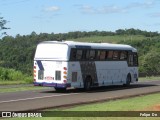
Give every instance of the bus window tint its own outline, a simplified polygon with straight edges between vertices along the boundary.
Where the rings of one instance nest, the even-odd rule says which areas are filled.
[[[76,49],[71,49],[70,59],[72,60],[76,60]]]
[[[134,66],[138,66],[138,55],[135,53],[133,56],[134,62]]]
[[[106,55],[106,51],[100,51],[100,60],[105,60]]]
[[[95,60],[95,54],[96,56],[95,52],[96,54],[95,50],[87,50],[86,52],[85,59],[88,60]]]
[[[90,59],[93,60],[95,59],[95,50],[90,50]]]
[[[99,60],[100,58],[100,50],[97,51],[96,60]]]
[[[85,59],[88,60],[89,60],[89,52],[91,51],[87,50],[86,53]]]
[[[111,60],[113,55],[113,51],[108,51],[107,59],[110,59]]]
[[[118,51],[114,51],[113,56],[113,60],[118,60],[119,58],[119,52]]]
[[[81,60],[82,58],[82,50],[77,50],[76,55],[76,60]]]
[[[125,51],[121,51],[120,56],[120,60],[126,60],[127,58],[127,52]]]
[[[133,66],[133,54],[130,53],[129,56],[129,60],[128,63],[129,61],[129,66]]]

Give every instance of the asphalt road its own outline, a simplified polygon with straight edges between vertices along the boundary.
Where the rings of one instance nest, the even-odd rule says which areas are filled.
[[[7,93],[0,93],[0,111],[22,111],[39,110],[47,108],[66,107],[72,105],[77,105],[91,103],[105,101],[115,99],[120,99],[124,98],[137,96],[147,94],[158,92],[160,92],[160,79],[159,81],[141,82],[133,84],[132,83],[130,87],[116,86],[103,87],[95,88],[87,92],[85,92],[81,89],[72,89],[68,90],[65,92],[57,93],[53,88],[49,88],[44,90],[28,91],[19,92]]]

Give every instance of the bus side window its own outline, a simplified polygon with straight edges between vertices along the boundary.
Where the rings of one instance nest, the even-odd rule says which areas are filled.
[[[131,53],[130,52],[128,58],[129,56],[128,61],[129,66],[133,66],[134,65],[133,62],[133,54]]]
[[[96,60],[99,61],[100,59],[100,50],[97,50],[96,53]]]
[[[138,66],[138,57],[137,53],[135,53],[133,54],[134,66]]]
[[[85,59],[88,60],[89,60],[90,50],[86,50],[86,52]]]
[[[101,52],[100,50],[100,60],[105,60],[106,56],[106,51],[102,50]]]
[[[76,49],[71,49],[70,60],[76,60]]]
[[[90,57],[89,55],[90,60],[94,60],[95,58],[95,50],[90,50]]]
[[[76,55],[76,60],[81,60],[82,58],[82,50],[77,50]]]
[[[120,56],[120,60],[126,60],[127,58],[127,52],[125,51],[121,51]]]
[[[88,60],[95,60],[96,53],[95,50],[86,50],[86,52],[85,59]]]
[[[107,59],[112,60],[113,55],[113,51],[108,51]]]
[[[113,56],[113,60],[119,60],[119,51],[114,51]]]

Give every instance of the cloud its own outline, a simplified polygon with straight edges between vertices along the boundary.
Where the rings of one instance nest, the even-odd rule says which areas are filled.
[[[91,14],[106,14],[121,13],[125,13],[129,11],[131,9],[137,9],[135,8],[144,9],[153,8],[156,3],[157,3],[156,0],[147,0],[143,2],[133,2],[125,6],[111,5],[106,6],[104,5],[98,8],[99,7],[95,7],[88,5],[83,5],[81,4],[73,5],[77,7],[81,10],[82,13]]]
[[[49,15],[42,14],[41,15],[37,15],[32,17],[32,18],[37,19],[48,19],[49,18],[50,19],[56,16],[60,16],[62,14],[52,14],[48,16]]]
[[[153,13],[149,15],[152,17],[160,17],[160,12],[156,12],[158,13]]]
[[[152,0],[147,0],[149,1],[141,2],[135,2],[131,3],[124,8],[126,9],[139,8],[150,8],[154,7],[154,6],[156,3],[156,1]]]
[[[99,13],[109,14],[114,13],[124,13],[127,11],[123,8],[119,7],[115,5],[110,5],[112,6],[105,6],[99,9],[98,10]]]
[[[150,23],[146,24],[142,24],[146,27],[146,26],[149,27],[159,27],[160,25],[160,23],[156,22],[158,23],[152,23],[148,24]]]
[[[160,26],[160,23],[155,23],[154,26]]]
[[[49,12],[55,12],[60,10],[60,7],[56,6],[52,6],[45,8],[44,11]]]
[[[81,9],[83,13],[87,13],[92,14],[96,13],[96,9],[91,6],[87,5],[83,5],[79,7],[81,8],[79,9]]]
[[[108,6],[104,6],[100,8],[93,7],[89,5],[82,5],[78,7],[81,9],[82,13],[91,14],[107,14],[116,13],[120,13],[125,12],[125,9],[119,7],[114,5]]]

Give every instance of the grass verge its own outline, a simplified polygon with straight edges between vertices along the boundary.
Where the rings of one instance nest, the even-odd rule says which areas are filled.
[[[28,83],[32,83],[33,79],[33,77],[23,73],[20,71],[16,71],[18,70],[11,69],[0,67],[0,85],[13,84],[21,84]]]
[[[42,87],[28,86],[28,87],[23,84],[26,84],[27,86],[28,82],[24,81],[1,81],[0,84],[0,86],[6,86],[6,88],[4,87],[0,87],[0,93],[9,92],[23,91],[36,90],[47,89],[47,87]],[[139,78],[140,83],[142,81],[147,81],[160,80],[160,77],[141,77],[143,78]],[[19,85],[17,87],[13,87],[13,88],[5,85]]]
[[[156,104],[160,104],[160,93],[155,93],[157,94],[154,94],[142,96],[131,98],[119,100],[117,100],[101,103],[86,105],[76,107],[67,109],[64,110],[71,111],[136,111],[147,110],[147,111],[149,110],[145,108],[148,108],[150,106],[154,106]],[[54,109],[53,110],[54,112]]]
[[[151,76],[149,77],[141,77],[140,76],[139,81],[147,81],[160,80],[160,75],[159,77]]]
[[[31,84],[33,82],[28,82],[24,81],[20,80],[22,81],[12,81],[8,80],[6,81],[2,80],[1,82],[0,80],[0,85],[16,85],[27,84]]]
[[[32,84],[32,76],[30,77],[26,80],[19,80],[15,81],[9,80],[2,80],[0,81],[0,85],[13,85],[26,84]],[[150,76],[152,77],[141,77],[140,76],[139,81],[147,81],[160,80],[160,77]]]
[[[10,88],[8,87],[4,88],[6,87],[2,88],[4,87],[0,88],[0,93],[12,92],[23,91],[37,90],[48,89],[46,87],[42,87],[28,86],[20,86],[16,87],[12,87]]]
[[[155,93],[157,94],[154,94],[142,96],[120,100],[118,100],[107,102],[94,104],[78,106],[76,107],[63,109],[59,109],[45,110],[46,111],[59,111],[63,113],[63,111],[97,111],[98,114],[98,111],[152,111],[155,105],[160,105],[160,93]],[[148,117],[150,118],[142,117],[85,117],[81,116],[83,117],[52,117],[34,118],[24,118],[23,120],[43,120],[54,120],[52,119],[59,120],[125,120],[159,120],[159,117]],[[17,118],[14,118],[10,120],[17,120]],[[95,116],[97,115],[92,115]]]

